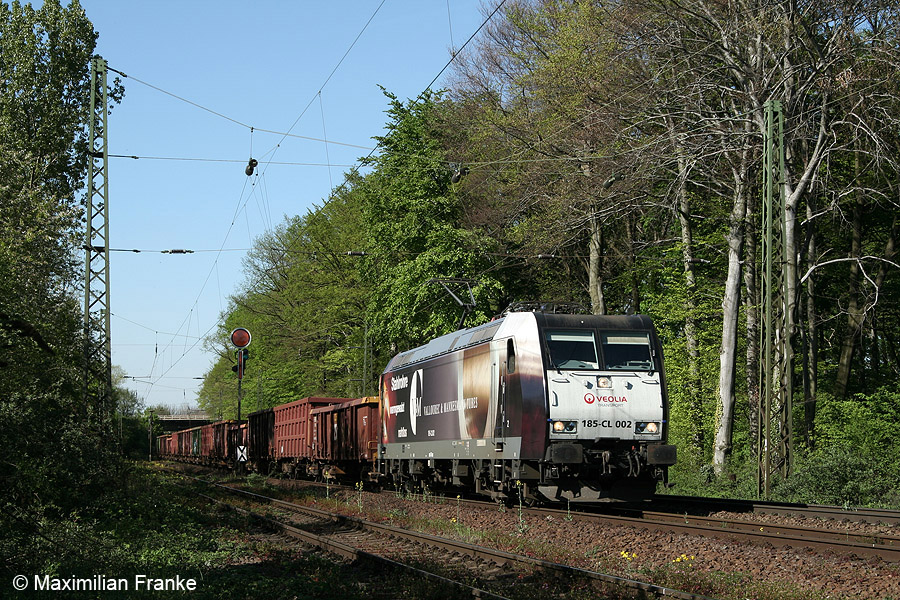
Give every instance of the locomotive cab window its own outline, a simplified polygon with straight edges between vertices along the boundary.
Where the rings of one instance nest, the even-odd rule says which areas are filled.
[[[546,338],[552,367],[557,369],[576,370],[598,370],[597,347],[593,331],[546,331]]]
[[[611,370],[654,371],[653,359],[648,333],[639,332],[601,332],[602,353],[604,360],[604,369]]]

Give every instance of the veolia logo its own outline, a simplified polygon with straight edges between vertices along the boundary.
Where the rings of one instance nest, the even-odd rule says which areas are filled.
[[[411,409],[410,412],[410,426],[414,436],[416,433],[416,428],[417,418],[421,415],[423,391],[423,371],[420,369],[413,374],[412,381],[410,388],[409,401]]]
[[[603,396],[605,395],[596,396],[591,393],[587,393],[584,397],[584,401],[588,404],[593,404],[595,401],[601,403],[627,403],[628,401],[627,397],[623,396]]]

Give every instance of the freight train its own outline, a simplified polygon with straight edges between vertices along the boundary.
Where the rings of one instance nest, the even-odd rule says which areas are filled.
[[[450,333],[392,358],[381,376],[379,396],[363,398],[307,398],[250,414],[246,423],[225,421],[157,438],[159,456],[197,462],[226,462],[245,457],[250,467],[261,472],[280,472],[292,477],[343,478],[402,489],[451,492],[468,491],[500,499],[521,497],[535,501],[584,501],[645,498],[653,493],[658,482],[666,483],[668,468],[676,463],[676,448],[667,444],[668,402],[661,344],[651,321],[647,316],[605,316],[555,313],[537,309],[508,312],[487,324]],[[214,445],[221,438],[227,447]]]

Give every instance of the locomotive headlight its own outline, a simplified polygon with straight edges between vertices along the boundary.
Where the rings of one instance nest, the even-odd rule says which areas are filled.
[[[612,380],[608,377],[597,377],[597,387],[601,388],[612,389]]]
[[[655,434],[659,432],[659,422],[636,422],[635,433],[640,434]]]
[[[577,430],[577,421],[552,421],[551,425],[554,433],[575,433]]]

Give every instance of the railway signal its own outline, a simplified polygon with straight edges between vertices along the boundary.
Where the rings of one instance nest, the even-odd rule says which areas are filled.
[[[232,371],[237,374],[239,381],[242,380],[246,367],[246,363],[249,358],[249,351],[246,347],[236,350],[237,364],[232,367]]]
[[[251,334],[247,329],[238,327],[232,331],[230,337],[232,344],[238,348],[246,348],[251,343]]]
[[[240,327],[232,331],[230,337],[232,344],[238,348],[236,353],[237,359],[237,364],[232,367],[232,371],[237,374],[239,382],[243,378],[246,362],[249,358],[249,352],[247,348],[251,341],[251,334],[247,329]]]
[[[241,410],[241,383],[244,373],[246,362],[249,358],[249,352],[247,348],[251,341],[251,334],[247,329],[240,327],[235,329],[231,332],[230,339],[232,344],[238,348],[236,353],[237,357],[237,363],[232,369],[238,375],[238,403],[237,418],[240,422]]]

